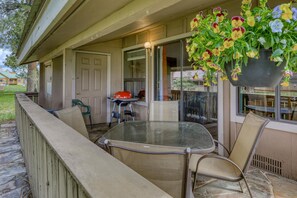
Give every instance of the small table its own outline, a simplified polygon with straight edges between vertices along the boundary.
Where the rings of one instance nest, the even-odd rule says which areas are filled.
[[[111,129],[102,137],[102,142],[106,139],[121,141],[144,144],[149,145],[156,145],[172,147],[176,147],[191,148],[191,153],[207,153],[211,152],[215,149],[215,145],[212,137],[207,129],[203,126],[201,124],[189,122],[176,122],[154,121],[137,121],[133,122],[125,122],[118,125]]]
[[[136,98],[131,98],[127,99],[115,98],[108,97],[113,103],[113,109],[111,115],[109,126],[111,126],[112,119],[114,118],[118,119],[117,120],[119,124],[121,121],[121,108],[125,107],[124,108],[124,115],[128,116],[127,115],[132,117],[132,118],[134,122],[135,116],[135,112],[133,112],[132,103],[137,101],[140,99]],[[118,110],[116,110],[116,106],[118,106]],[[126,108],[128,105],[129,109],[127,110]]]

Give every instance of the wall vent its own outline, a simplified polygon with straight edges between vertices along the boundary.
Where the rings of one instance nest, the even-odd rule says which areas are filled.
[[[255,154],[253,157],[253,159],[251,165],[258,168],[274,173],[280,175],[282,175],[282,162],[277,160],[272,159],[261,155]]]

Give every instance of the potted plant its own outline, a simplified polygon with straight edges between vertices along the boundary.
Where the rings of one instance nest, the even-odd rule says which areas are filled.
[[[238,86],[276,86],[283,78],[282,86],[288,86],[290,77],[297,71],[297,9],[292,7],[292,3],[283,4],[271,9],[267,7],[267,0],[259,0],[259,6],[252,9],[251,0],[242,0],[242,7],[241,16],[235,16],[228,18],[228,12],[218,7],[212,10],[212,14],[204,16],[203,13],[198,14],[191,22],[191,28],[194,33],[187,41],[187,51],[189,55],[189,60],[193,62],[194,69],[202,69],[205,73],[205,85],[210,87],[211,83],[216,83],[216,74],[222,71],[222,80],[229,78],[232,84]],[[246,79],[245,75],[249,75]]]

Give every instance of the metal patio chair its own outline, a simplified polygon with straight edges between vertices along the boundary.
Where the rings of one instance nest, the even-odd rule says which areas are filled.
[[[243,179],[247,187],[249,195],[252,197],[252,194],[246,180],[245,174],[247,171],[251,162],[256,148],[259,142],[262,133],[269,120],[261,117],[251,112],[247,114],[239,133],[237,139],[231,152],[228,158],[214,154],[201,155],[193,154],[191,157],[189,167],[191,171],[195,173],[194,177],[193,190],[194,191],[197,178],[197,175],[205,176],[227,181],[238,182]],[[229,154],[229,151],[223,146],[223,147]],[[243,192],[241,185],[239,184],[242,192]]]
[[[72,128],[77,131],[84,136],[89,139],[89,135],[80,109],[78,106],[73,106],[75,107],[66,108],[58,111],[54,111],[54,114],[61,120],[66,124]]]
[[[136,143],[126,142],[114,140],[105,140],[104,143],[109,153],[157,186],[166,192],[170,195],[175,198],[180,198],[191,197],[192,194],[190,185],[191,185],[188,166],[190,149],[185,149],[174,147],[168,148],[156,145],[147,145]]]
[[[77,105],[81,107],[81,112],[83,116],[88,116],[89,118],[90,123],[91,127],[92,130],[92,124],[91,111],[91,107],[88,105],[84,104],[81,100],[77,99],[72,99],[72,106],[77,106]]]
[[[179,105],[179,101],[154,101],[150,103],[150,112],[149,117],[150,121],[179,121],[179,109],[178,111]]]

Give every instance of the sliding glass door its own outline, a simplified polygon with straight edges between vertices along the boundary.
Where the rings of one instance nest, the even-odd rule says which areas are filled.
[[[179,121],[188,121],[201,123],[210,131],[215,138],[217,138],[217,87],[215,84],[210,87],[205,87],[203,79],[204,72],[201,70],[193,70],[193,68],[188,60],[187,53],[185,49],[186,44],[185,39],[156,46],[155,51],[154,86],[154,101],[162,101],[179,100]]]

